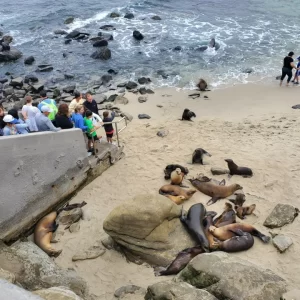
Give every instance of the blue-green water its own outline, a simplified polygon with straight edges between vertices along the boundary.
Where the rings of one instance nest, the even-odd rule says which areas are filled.
[[[295,51],[296,55],[300,55],[298,1],[227,0],[186,1],[172,0],[121,1],[113,0],[98,1],[94,0],[73,1],[63,0],[50,1],[40,0],[1,0],[0,15],[1,30],[12,35],[14,39],[14,45],[22,51],[24,56],[35,55],[36,64],[51,63],[55,68],[53,72],[45,75],[48,79],[60,77],[65,72],[76,74],[75,81],[85,82],[93,75],[104,75],[109,68],[117,70],[121,78],[132,79],[146,75],[153,78],[155,85],[187,86],[200,77],[206,77],[215,86],[236,82],[246,82],[248,75],[242,71],[251,67],[256,78],[273,77],[280,72],[283,57],[290,51]],[[68,45],[64,45],[64,38],[53,34],[54,29],[65,29],[69,31],[78,28],[96,37],[100,26],[107,24],[115,25],[114,40],[109,43],[113,59],[104,62],[89,58],[94,49],[90,43],[83,43],[75,41]],[[25,67],[22,59],[16,63],[0,65],[0,76],[8,71],[17,74],[26,74],[34,72],[36,66]],[[220,45],[220,50],[209,49],[201,53],[194,49],[209,40],[213,36]],[[113,11],[118,12],[123,16],[127,12],[132,12],[136,17],[131,20],[121,18],[109,19],[108,14]],[[146,36],[142,42],[133,41],[132,32],[136,28]],[[76,17],[75,23],[68,25],[62,23],[68,15]],[[166,80],[156,75],[157,70],[162,70],[170,75]],[[150,17],[158,14],[163,20],[154,22]],[[181,46],[183,51],[172,51],[175,46]],[[62,52],[68,52],[67,58],[63,58]]]

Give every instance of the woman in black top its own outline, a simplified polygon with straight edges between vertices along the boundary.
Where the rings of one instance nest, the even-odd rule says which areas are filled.
[[[67,104],[60,104],[59,109],[58,107],[58,112],[55,117],[55,123],[56,127],[60,127],[62,129],[68,129],[73,128],[73,124],[70,119],[69,116],[69,109]]]
[[[282,75],[281,77],[280,84],[281,87],[282,83],[282,82],[287,74],[288,77],[287,82],[287,86],[288,86],[290,81],[292,77],[292,70],[293,68],[297,69],[297,68],[294,63],[292,58],[294,54],[294,52],[289,52],[288,56],[285,57],[283,61]]]

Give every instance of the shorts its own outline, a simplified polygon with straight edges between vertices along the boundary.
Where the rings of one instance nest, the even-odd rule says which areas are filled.
[[[93,136],[95,137],[90,136],[87,134],[86,133],[88,140],[92,140],[96,141],[99,140],[98,136]]]
[[[106,133],[106,137],[108,138],[112,138],[113,137],[113,133]]]

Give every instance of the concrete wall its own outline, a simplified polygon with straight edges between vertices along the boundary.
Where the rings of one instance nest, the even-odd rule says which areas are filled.
[[[74,192],[87,178],[87,173],[90,168],[87,153],[86,146],[81,129],[70,129],[54,133],[46,132],[18,136],[0,137],[0,147],[1,151],[0,160],[1,179],[0,182],[0,239],[7,241],[15,239],[23,232],[27,231],[42,216],[49,211],[62,200]]]

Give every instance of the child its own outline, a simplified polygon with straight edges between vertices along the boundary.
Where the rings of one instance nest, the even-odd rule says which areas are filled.
[[[95,126],[94,127],[92,118],[93,114],[90,110],[87,110],[86,113],[86,117],[85,115],[84,122],[85,126],[87,126],[88,147],[90,152],[92,152],[92,144],[93,140],[95,141],[99,140],[100,137],[101,139],[101,136],[98,137],[96,131],[96,130],[100,128],[102,126]]]
[[[103,114],[103,118],[104,126],[103,124],[106,134],[108,143],[112,143],[112,139],[114,131],[113,126],[113,124],[104,124],[107,122],[112,122],[115,116],[115,113],[113,112],[111,112],[111,117],[109,117],[109,111],[104,111]]]
[[[295,84],[299,84],[299,79],[298,79],[300,75],[300,68],[299,70],[300,66],[300,56],[298,57],[297,58],[298,62],[297,67],[294,78],[292,82]]]

